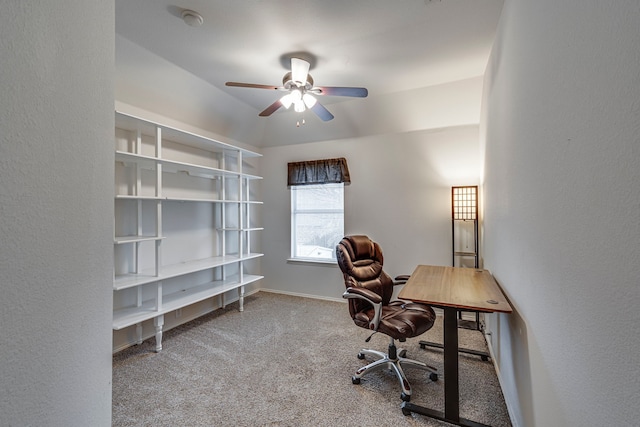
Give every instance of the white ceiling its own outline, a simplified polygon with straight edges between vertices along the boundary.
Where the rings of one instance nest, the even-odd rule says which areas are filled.
[[[431,95],[427,88],[477,77],[484,73],[504,0],[220,0],[116,0],[116,100],[201,126],[220,135],[260,147],[361,136],[368,129],[386,132],[379,122],[385,120],[385,111],[419,107],[419,101]],[[369,88],[369,98],[321,97],[321,102],[337,117],[329,122],[322,122],[310,112],[305,113],[306,124],[297,129],[295,124],[300,114],[281,109],[268,118],[258,117],[258,113],[277,99],[282,93],[266,90],[226,87],[226,81],[279,85],[289,68],[288,53],[305,52],[314,56],[311,72],[317,86],[355,86]],[[180,17],[182,9],[195,10],[204,17],[204,25],[190,28]],[[433,125],[414,123],[409,131]],[[480,102],[474,90],[473,102]]]

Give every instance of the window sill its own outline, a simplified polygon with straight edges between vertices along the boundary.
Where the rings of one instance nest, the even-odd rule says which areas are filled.
[[[308,258],[289,258],[286,263],[305,264],[310,264],[326,266],[330,266],[337,267],[337,260],[328,260],[330,259],[325,260]]]

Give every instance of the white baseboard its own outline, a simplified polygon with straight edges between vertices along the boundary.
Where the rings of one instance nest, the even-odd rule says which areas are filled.
[[[326,297],[315,295],[307,294],[292,292],[277,290],[272,289],[260,288],[259,290],[262,292],[266,292],[286,295],[300,297],[330,301],[337,302],[346,303],[346,300],[342,298]]]
[[[516,421],[515,414],[513,409],[516,405],[513,401],[511,397],[505,393],[505,389],[503,379],[501,375],[500,370],[497,364],[494,351],[491,342],[490,338],[491,332],[487,333],[484,336],[489,352],[490,357],[494,367],[505,402],[510,420],[513,427],[519,427],[519,425]]]

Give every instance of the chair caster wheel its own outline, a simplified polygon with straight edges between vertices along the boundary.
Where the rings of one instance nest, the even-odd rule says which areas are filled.
[[[411,398],[411,396],[406,394],[403,391],[401,394],[401,400],[406,401],[404,402],[409,402]]]
[[[481,358],[482,361],[488,361],[489,357],[485,355],[482,355]]]
[[[398,356],[401,357],[406,357],[407,352],[406,349],[403,349],[399,354],[398,352]]]
[[[436,381],[438,380],[438,374],[436,373],[430,373],[429,378],[430,380],[435,382]]]
[[[419,343],[420,348],[424,350],[427,347],[426,344],[422,343]]]
[[[362,353],[358,353],[357,358],[363,360],[361,359],[365,359],[365,355]]]
[[[405,416],[409,416],[411,413],[412,412],[408,410],[403,407],[400,409],[402,410],[402,414]]]
[[[352,383],[355,384],[360,384],[361,381],[360,378],[358,378],[354,376],[352,378]]]

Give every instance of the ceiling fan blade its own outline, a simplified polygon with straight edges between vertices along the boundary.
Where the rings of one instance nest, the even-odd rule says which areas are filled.
[[[310,108],[321,120],[325,121],[329,121],[333,119],[334,117],[331,112],[328,111],[323,105],[318,102],[317,102]]]
[[[277,100],[260,113],[259,112],[259,116],[263,117],[267,117],[269,116],[279,109],[282,105],[280,101],[281,100]]]
[[[291,66],[292,78],[293,82],[297,83],[302,86],[303,86],[307,83],[307,79],[310,66],[310,63],[302,59],[293,57],[291,59]]]
[[[225,84],[226,86],[237,87],[253,88],[262,89],[278,90],[282,90],[285,88],[271,85],[254,84],[250,83],[230,82],[226,82]]]
[[[329,87],[323,86],[321,87],[314,87],[311,91],[315,94],[319,95],[334,96],[362,97],[368,97],[368,91],[366,88],[352,87]]]

